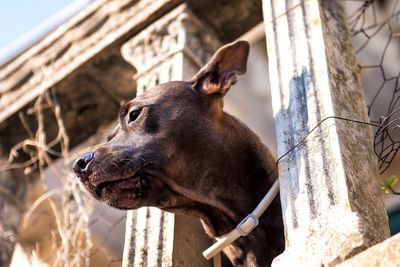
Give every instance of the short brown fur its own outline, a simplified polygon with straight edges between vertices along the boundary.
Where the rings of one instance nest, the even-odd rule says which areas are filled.
[[[212,237],[218,237],[232,230],[240,220],[252,211],[267,192],[278,176],[274,158],[268,149],[253,132],[242,123],[222,110],[223,97],[236,81],[237,75],[245,73],[249,47],[247,42],[240,41],[220,48],[207,65],[198,72],[189,82],[177,81],[159,85],[124,105],[120,117],[120,127],[110,136],[110,140],[96,150],[77,159],[74,165],[74,170],[88,191],[99,200],[119,209],[135,209],[145,206],[154,206],[166,211],[193,216],[200,218],[207,233]],[[260,225],[246,237],[242,237],[226,248],[224,252],[235,266],[267,266],[284,249],[283,230],[280,202],[278,196],[260,219]]]

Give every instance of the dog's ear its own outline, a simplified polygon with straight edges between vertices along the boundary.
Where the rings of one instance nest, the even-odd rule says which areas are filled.
[[[245,41],[237,41],[237,42],[226,45],[217,50],[217,52],[213,55],[211,60],[189,81],[196,90],[204,92],[209,95],[214,94],[225,95],[231,86],[237,82],[237,75],[243,75],[246,71],[247,62],[249,51],[249,43]]]

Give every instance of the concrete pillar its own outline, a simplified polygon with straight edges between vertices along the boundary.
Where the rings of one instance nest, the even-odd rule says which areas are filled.
[[[389,236],[387,219],[377,181],[378,175],[377,160],[373,152],[372,132],[369,126],[333,119],[328,119],[309,135],[302,144],[282,158],[279,163],[281,198],[285,228],[286,246],[285,252],[274,260],[273,266],[310,266],[333,265],[381,241]],[[263,10],[265,23],[274,118],[276,127],[277,154],[278,158],[291,149],[323,119],[330,116],[339,116],[364,121],[368,121],[359,73],[354,55],[343,9],[339,1],[323,0],[293,0],[289,1],[273,0],[263,0]]]
[[[137,85],[137,93],[140,94],[158,84],[174,80],[189,80],[207,61],[219,45],[217,39],[189,10],[186,5],[182,4],[131,39],[122,48],[122,56],[136,68],[137,72],[134,77]],[[201,253],[210,243],[203,230],[198,219],[177,216],[171,213],[163,212],[155,208],[143,208],[128,212],[124,253],[123,260],[123,266],[193,266],[212,266],[202,258]]]

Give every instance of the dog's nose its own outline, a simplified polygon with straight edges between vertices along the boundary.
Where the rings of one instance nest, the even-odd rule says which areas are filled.
[[[86,169],[89,163],[93,160],[94,156],[94,154],[93,152],[89,152],[85,154],[84,154],[77,159],[74,163],[73,166],[73,170],[76,172],[74,173],[80,174],[86,171]]]

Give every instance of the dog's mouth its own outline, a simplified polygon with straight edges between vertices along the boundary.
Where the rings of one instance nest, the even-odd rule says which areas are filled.
[[[101,182],[96,185],[93,191],[94,195],[99,199],[107,199],[111,198],[118,197],[122,194],[130,193],[129,194],[131,198],[135,198],[143,196],[148,187],[148,179],[143,173],[137,173],[127,178],[115,179]]]

